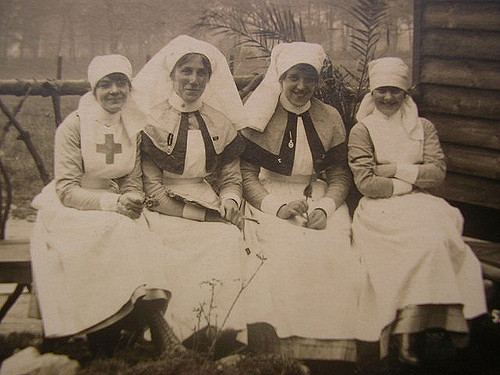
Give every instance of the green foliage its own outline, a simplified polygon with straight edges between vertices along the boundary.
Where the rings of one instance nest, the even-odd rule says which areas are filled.
[[[333,66],[330,60],[327,60],[324,65],[321,74],[321,83],[315,94],[315,96],[325,103],[329,104],[336,108],[342,117],[344,123],[349,129],[353,124],[354,115],[358,102],[358,97],[353,89],[347,74],[343,68]]]
[[[346,82],[345,86],[353,94],[347,99],[351,101],[345,107],[346,112],[342,112],[345,123],[351,127],[355,122],[355,116],[359,103],[368,89],[368,63],[375,58],[377,45],[381,37],[382,26],[387,17],[387,5],[385,0],[357,0],[352,6],[349,11],[356,23],[355,25],[347,24],[351,31],[350,46],[353,52],[352,56],[357,62],[357,69],[353,72],[345,67],[341,67],[347,74],[341,82]]]
[[[233,7],[218,8],[206,11],[199,21],[194,27],[197,29],[203,29],[212,31],[217,35],[221,34],[238,39],[234,46],[243,46],[255,48],[261,53],[261,57],[265,57],[269,56],[274,45],[281,42],[305,41],[305,36],[301,18],[296,16],[291,10],[282,8],[276,5],[268,4],[264,6],[253,6],[249,12],[243,12]]]

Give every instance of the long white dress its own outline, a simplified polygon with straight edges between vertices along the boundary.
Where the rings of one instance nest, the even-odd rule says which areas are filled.
[[[240,289],[243,268],[248,256],[244,250],[242,234],[235,225],[221,222],[202,222],[163,214],[158,212],[147,210],[145,214],[151,231],[161,236],[165,244],[169,249],[169,261],[165,268],[172,281],[169,285],[172,297],[167,314],[167,319],[180,339],[184,340],[200,329],[207,326],[220,327],[229,312],[230,308]],[[161,171],[163,175],[163,185],[172,193],[202,201],[214,206],[219,206],[219,198],[205,178],[208,174],[205,170],[205,148],[200,129],[189,129],[188,133],[184,171],[182,175]],[[228,321],[224,328],[236,327]],[[244,328],[239,320],[236,328]],[[144,175],[148,174],[147,169],[143,167]]]
[[[376,111],[352,129],[349,144],[349,157],[355,180],[361,192],[369,193],[380,197],[363,196],[354,214],[353,223],[353,247],[360,253],[376,297],[378,318],[381,332],[381,355],[385,356],[388,351],[389,335],[396,333],[411,333],[433,328],[440,328],[464,335],[468,330],[465,319],[476,317],[486,311],[485,300],[479,262],[462,237],[463,219],[458,209],[451,206],[443,199],[429,194],[415,187],[411,193],[393,196],[386,188],[389,178],[373,176],[375,166],[393,164],[418,166],[420,170],[415,185],[419,187],[430,187],[439,183],[439,179],[444,173],[443,156],[434,126],[427,120],[420,119],[424,132],[423,140],[411,140],[394,116],[389,118]]]
[[[252,288],[242,298],[248,322],[262,321],[273,325],[282,343],[282,349],[297,358],[341,360],[354,361],[356,357],[355,337],[356,333],[358,301],[362,289],[363,273],[358,258],[351,250],[350,244],[351,222],[345,202],[329,216],[326,228],[322,230],[309,229],[302,226],[304,218],[284,220],[259,210],[247,203],[247,214],[260,223],[246,222],[245,234],[251,250],[264,256],[266,260],[252,282]],[[304,198],[304,189],[309,183],[313,170],[312,157],[302,121],[298,121],[295,157],[291,176],[284,176],[262,168],[259,177],[261,183],[268,192],[287,202]],[[312,199],[308,201],[310,208],[325,195],[326,183],[319,180],[314,183]],[[256,268],[252,264],[248,272]]]
[[[32,268],[43,321],[44,332],[47,337],[58,337],[91,332],[112,324],[131,311],[136,300],[140,298],[161,300],[165,308],[169,296],[167,275],[160,266],[169,260],[161,240],[149,233],[144,217],[134,220],[116,212],[102,210],[117,200],[120,188],[135,191],[141,183],[136,134],[130,136],[125,129],[119,113],[115,116],[107,116],[108,124],[98,121],[82,121],[82,114],[72,113],[59,127],[56,136],[56,179],[77,185],[64,192],[76,191],[71,199],[80,209],[68,207],[62,204],[56,192],[55,181],[46,186],[33,202],[33,206],[39,210],[31,241]],[[109,139],[114,143],[114,154],[99,152]],[[120,177],[126,176],[133,171],[138,172],[139,181],[119,181]]]

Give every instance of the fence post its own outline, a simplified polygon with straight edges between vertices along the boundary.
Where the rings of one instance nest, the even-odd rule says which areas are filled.
[[[59,93],[55,90],[54,90],[51,96],[52,96],[52,100],[53,104],[55,117],[56,127],[62,122],[61,107],[61,101]],[[62,77],[62,64],[63,60],[62,56],[58,56],[57,59],[57,68],[56,79],[61,81]]]

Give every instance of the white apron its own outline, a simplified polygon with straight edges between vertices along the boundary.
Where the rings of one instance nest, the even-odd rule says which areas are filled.
[[[322,230],[307,229],[301,226],[303,218],[284,220],[260,211],[247,203],[247,214],[260,221],[260,225],[247,221],[245,228],[246,239],[252,250],[268,258],[256,276],[252,288],[243,298],[249,321],[264,321],[273,325],[286,348],[296,358],[355,360],[356,354],[354,340],[357,321],[356,315],[363,275],[358,258],[350,249],[350,218],[345,203],[329,216],[326,228]],[[303,191],[308,184],[313,170],[311,153],[307,143],[303,124],[298,121],[296,152],[291,176],[283,176],[267,170],[261,170],[260,180],[268,192],[290,201],[304,198]],[[314,186],[312,202],[324,197],[326,186],[325,181],[317,181]]]
[[[165,244],[169,249],[169,262],[166,268],[172,280],[169,286],[172,296],[167,315],[167,319],[180,339],[184,340],[203,327],[210,325],[220,327],[226,316],[240,288],[243,266],[248,256],[245,252],[241,234],[238,228],[232,224],[219,222],[202,222],[170,216],[147,210],[145,214],[151,231],[161,236]],[[206,202],[212,206],[219,206],[219,198],[204,178],[207,174],[205,170],[205,149],[200,130],[188,130],[185,165],[183,176],[164,171],[164,185],[172,192]],[[242,322],[235,323],[234,314],[230,314],[233,320],[227,322],[224,328],[236,327],[245,328]]]
[[[164,290],[168,285],[167,274],[157,265],[166,263],[166,253],[160,240],[149,233],[144,218],[134,220],[115,212],[76,209],[64,206],[57,197],[53,181],[43,189],[33,202],[33,206],[38,209],[37,221],[31,239],[32,268],[44,326],[44,332],[47,337],[57,337],[90,332],[112,324],[130,311],[138,297],[167,299],[169,293]],[[111,128],[93,121],[85,121],[80,122],[82,138],[82,153],[86,172],[82,179],[81,186],[86,189],[113,192],[111,179],[129,174],[134,165],[136,152],[135,135],[130,140],[120,121]],[[106,145],[106,139],[120,146],[121,153],[115,153],[113,163],[107,163],[106,148],[98,149],[97,144]]]
[[[485,302],[479,262],[469,247],[462,239],[463,219],[458,209],[451,206],[443,199],[421,192],[416,191],[409,194],[380,199],[362,198],[354,214],[353,223],[353,248],[360,253],[369,274],[369,278],[374,290],[378,308],[379,330],[391,324],[402,309],[409,306],[433,304],[446,305],[463,305],[463,315],[460,323],[460,317],[448,316],[452,326],[458,332],[467,332],[463,317],[472,318],[485,312]],[[402,127],[394,127],[395,123],[367,121],[366,124],[375,148],[376,160],[378,164],[394,163],[417,164],[423,161],[423,140],[413,140],[407,137]]]

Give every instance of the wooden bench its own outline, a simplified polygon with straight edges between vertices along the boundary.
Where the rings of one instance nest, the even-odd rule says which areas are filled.
[[[9,310],[19,297],[25,288],[31,286],[32,278],[30,252],[30,245],[28,239],[18,240],[10,240],[0,240],[0,284],[9,284],[7,283],[17,284],[16,288],[9,296],[3,305],[0,310],[0,323]]]
[[[32,278],[29,242],[28,238],[23,240],[0,240],[0,283],[10,283],[17,284],[16,288],[10,295],[0,310],[0,323],[9,310],[19,297],[25,288],[31,286]],[[483,276],[485,280],[490,280],[498,286],[500,286],[500,244],[488,242],[467,238],[466,241],[471,247],[476,255],[481,261],[483,269]]]

